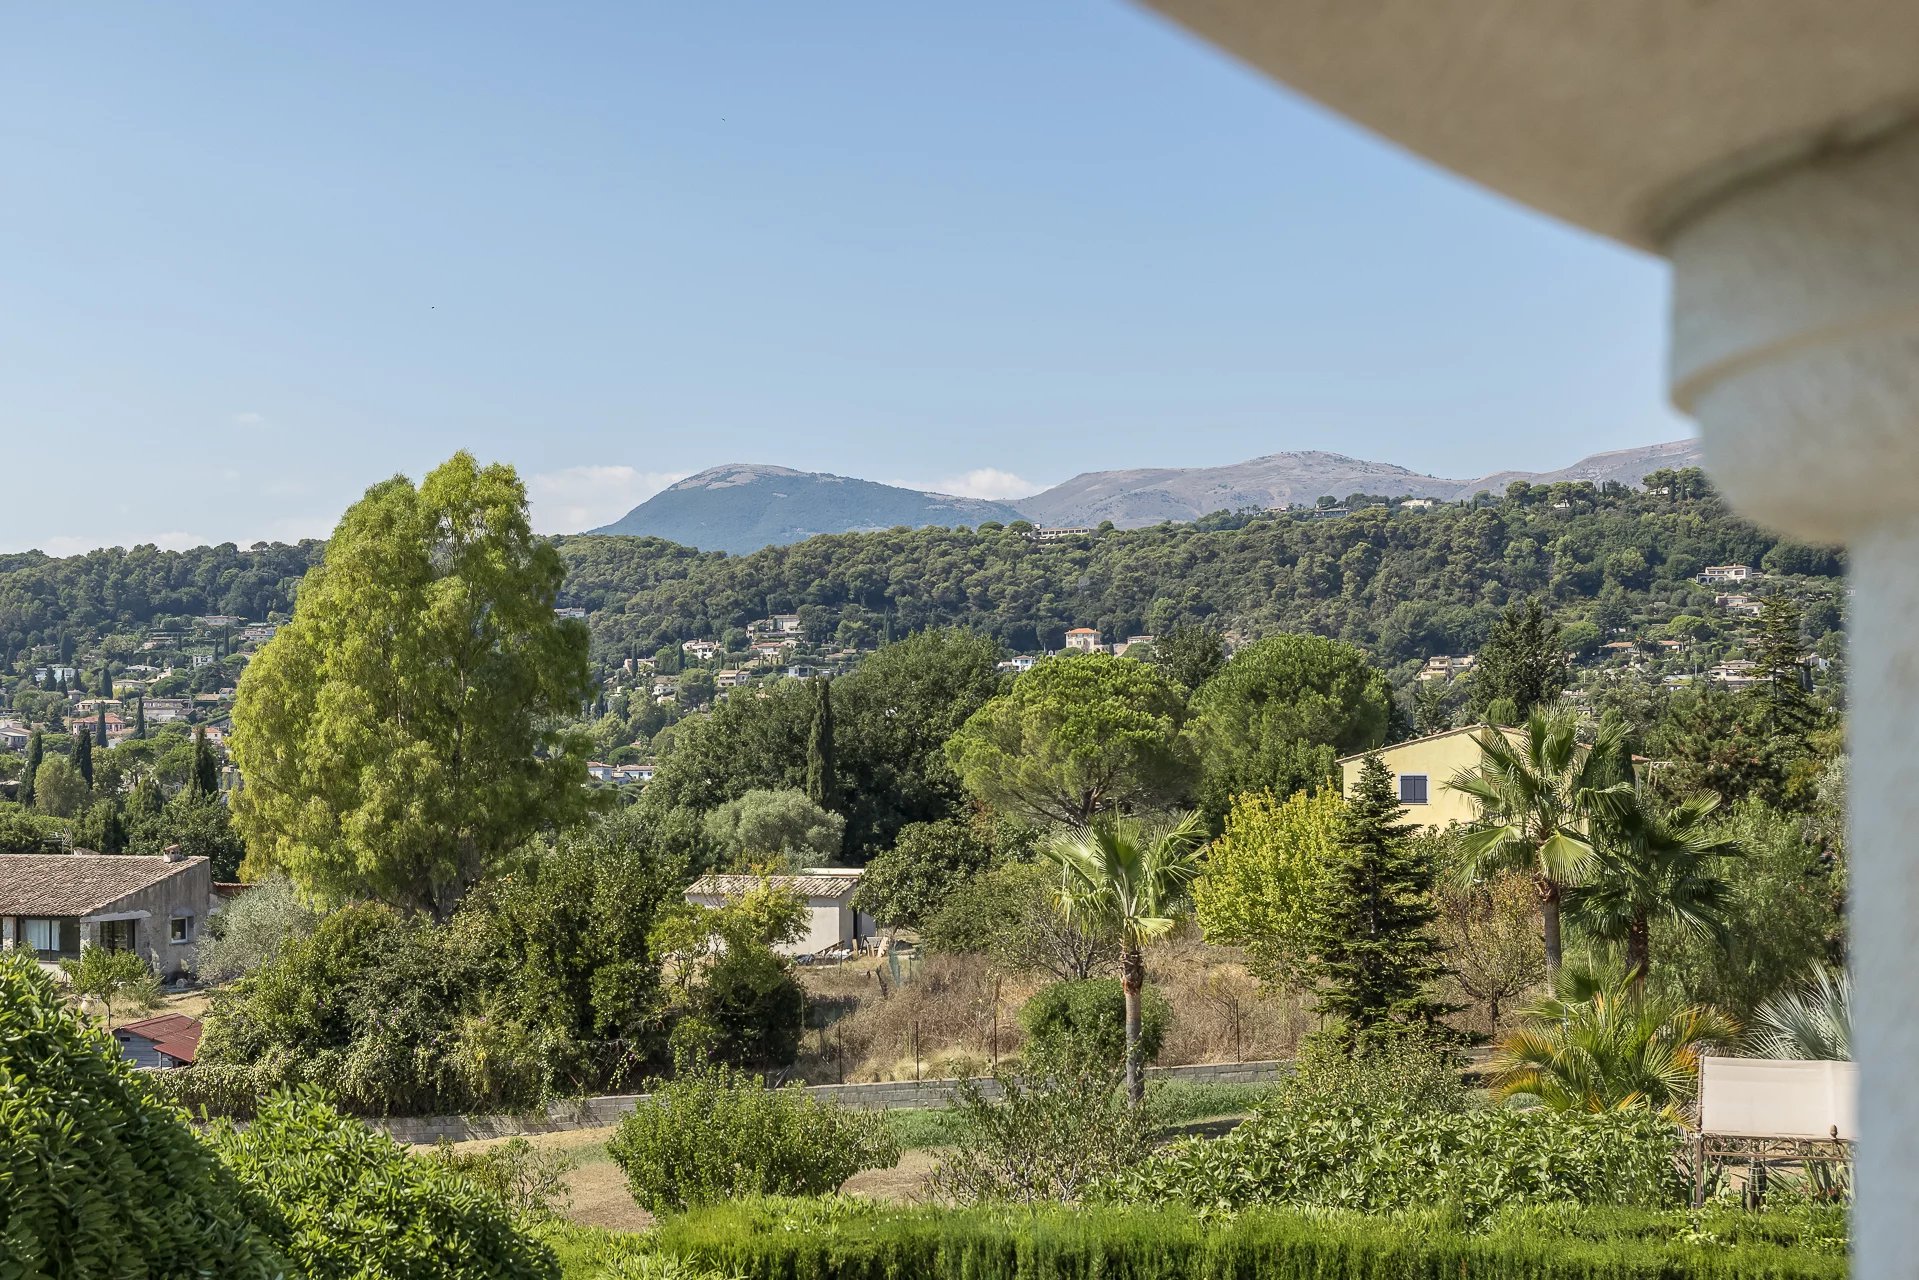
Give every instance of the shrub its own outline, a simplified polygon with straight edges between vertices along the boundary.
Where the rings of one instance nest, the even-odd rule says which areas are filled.
[[[287,940],[310,933],[320,917],[301,902],[291,881],[283,876],[274,876],[245,891],[209,920],[206,934],[195,948],[196,975],[210,982],[225,982],[250,974],[275,957]]]
[[[729,946],[708,968],[696,997],[695,1016],[714,1033],[714,1052],[725,1061],[740,1066],[777,1067],[790,1065],[797,1055],[803,1028],[805,994],[786,961],[763,946]]]
[[[31,956],[0,955],[0,1275],[31,1277],[213,1276],[270,1278],[284,1271],[272,1247],[250,1222],[246,1193],[177,1111],[150,1096],[110,1038],[84,1027]]]
[[[755,1078],[723,1066],[700,1071],[685,1062],[677,1079],[650,1084],[651,1097],[626,1116],[607,1145],[608,1155],[621,1167],[636,1202],[656,1213],[757,1193],[815,1195],[831,1191],[862,1169],[892,1166],[900,1154],[882,1116],[845,1109],[813,1099],[797,1086],[768,1090]]]
[[[520,1231],[499,1201],[440,1162],[412,1156],[392,1138],[334,1110],[317,1092],[303,1091],[272,1096],[243,1130],[227,1125],[215,1131],[215,1142],[227,1164],[253,1193],[261,1228],[309,1280],[377,1276],[414,1280],[558,1277],[557,1265],[547,1248]]]
[[[1374,1105],[1287,1093],[1224,1139],[1178,1142],[1100,1188],[1104,1196],[1144,1204],[1182,1203],[1213,1209],[1241,1209],[1252,1206],[1323,1207],[1379,1212],[1446,1206],[1474,1222],[1506,1206],[1564,1202],[1649,1208],[1682,1204],[1686,1192],[1673,1163],[1680,1136],[1674,1124],[1642,1111],[1593,1115],[1490,1109],[1454,1112]]]
[[[495,1198],[516,1218],[524,1222],[543,1222],[560,1216],[571,1203],[566,1178],[578,1162],[564,1152],[537,1147],[524,1137],[514,1137],[488,1147],[462,1150],[443,1138],[435,1147],[431,1157]]]
[[[970,1081],[959,1084],[952,1110],[956,1144],[928,1181],[934,1195],[963,1203],[1069,1201],[1078,1199],[1099,1181],[1113,1179],[1145,1158],[1155,1123],[1152,1093],[1145,1107],[1130,1109],[1119,1089],[1124,1070],[1112,1060],[1067,1048],[1030,1053],[1018,1071],[1003,1067],[994,1074],[995,1098]]]
[[[1438,1213],[1386,1220],[1345,1213],[1250,1212],[1221,1220],[1182,1210],[1047,1207],[1038,1210],[895,1208],[827,1200],[796,1204],[772,1201],[717,1206],[664,1223],[655,1234],[658,1250],[759,1280],[1019,1280],[1031,1277],[1126,1277],[1130,1280],[1213,1280],[1256,1276],[1264,1280],[1404,1280],[1408,1277],[1472,1277],[1476,1280],[1735,1280],[1841,1280],[1847,1274],[1844,1253],[1803,1241],[1794,1231],[1718,1239],[1701,1233],[1697,1214],[1571,1210],[1534,1230],[1525,1224],[1473,1233]]]
[[[1020,1022],[1033,1047],[1044,1052],[1085,1052],[1102,1062],[1123,1062],[1125,1051],[1125,1008],[1121,982],[1111,978],[1095,978],[1055,983],[1041,989],[1020,1009]],[[1149,986],[1142,994],[1141,1060],[1149,1063],[1158,1055],[1171,1014],[1164,996]]]
[[[1435,1112],[1454,1113],[1466,1110],[1471,1102],[1460,1073],[1460,1058],[1453,1047],[1410,1028],[1403,1031],[1372,1034],[1349,1046],[1336,1030],[1305,1037],[1283,1091],[1289,1098],[1344,1102],[1362,1110],[1398,1108],[1415,1113]]]
[[[263,1064],[217,1063],[200,1062],[188,1067],[150,1073],[145,1080],[148,1088],[154,1095],[182,1108],[197,1119],[225,1118],[249,1119],[256,1113],[263,1100],[280,1084],[281,1073]]]

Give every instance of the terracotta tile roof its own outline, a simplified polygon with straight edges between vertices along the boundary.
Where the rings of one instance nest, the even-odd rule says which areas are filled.
[[[84,852],[69,854],[0,854],[0,915],[77,916],[88,914],[170,877],[205,865],[208,859],[193,856],[174,863],[160,856],[110,855]]]
[[[136,1036],[152,1042],[159,1051],[180,1061],[190,1063],[194,1061],[203,1029],[199,1021],[187,1015],[171,1014],[127,1023],[117,1029],[116,1033]]]
[[[764,884],[796,893],[807,898],[844,898],[859,884],[858,872],[850,871],[839,874],[779,875],[764,877],[749,875],[732,875],[712,874],[701,877],[688,887],[686,894],[729,898],[740,897]]]

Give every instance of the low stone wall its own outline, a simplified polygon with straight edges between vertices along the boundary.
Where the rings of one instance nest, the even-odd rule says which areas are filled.
[[[468,1116],[396,1117],[370,1121],[404,1143],[428,1144],[441,1140],[456,1141],[546,1133],[614,1125],[648,1095],[640,1094],[598,1096],[560,1101],[534,1113]],[[959,1083],[958,1079],[933,1079],[918,1081],[895,1081],[809,1087],[806,1091],[815,1098],[861,1109],[932,1108],[948,1106]],[[1252,1084],[1279,1079],[1290,1065],[1286,1062],[1270,1060],[1244,1063],[1216,1063],[1147,1068],[1148,1079],[1211,1083]],[[989,1077],[974,1081],[989,1098],[998,1086]]]

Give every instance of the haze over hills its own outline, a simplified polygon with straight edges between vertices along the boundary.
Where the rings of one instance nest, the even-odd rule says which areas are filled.
[[[766,545],[796,542],[818,534],[907,526],[975,524],[1024,518],[1046,526],[1096,525],[1108,519],[1121,528],[1189,520],[1220,510],[1275,507],[1356,493],[1462,499],[1482,490],[1501,492],[1510,482],[1611,481],[1634,485],[1654,469],[1700,465],[1702,449],[1695,439],[1596,454],[1559,470],[1541,473],[1506,471],[1474,479],[1446,478],[1324,451],[1282,452],[1220,467],[1132,469],[1083,473],[1037,495],[1014,502],[996,502],[921,491],[863,480],[765,465],[733,464],[712,468],[681,481],[637,506],[619,521],[590,532],[651,535],[704,549],[744,553]]]

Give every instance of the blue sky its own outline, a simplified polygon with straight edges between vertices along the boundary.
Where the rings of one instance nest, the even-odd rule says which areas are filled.
[[[515,464],[529,481],[538,526],[560,532],[611,519],[670,479],[721,462],[752,460],[1006,497],[1094,468],[1219,464],[1283,449],[1324,448],[1453,476],[1555,467],[1597,450],[1678,438],[1691,430],[1662,400],[1666,276],[1660,264],[1528,214],[1383,145],[1120,0],[708,3],[377,5],[104,4],[16,6],[0,46],[0,458],[0,550],[319,536],[366,486],[397,471],[417,477],[458,447]]]

